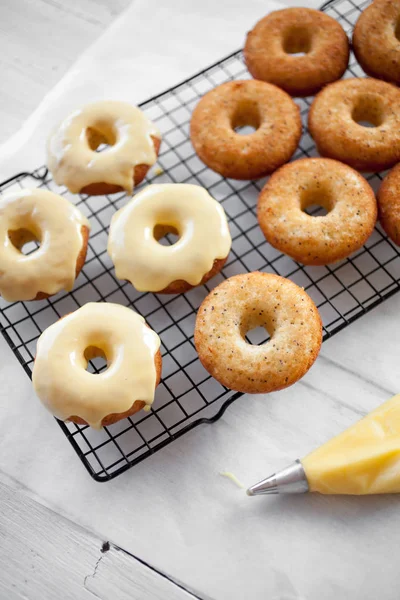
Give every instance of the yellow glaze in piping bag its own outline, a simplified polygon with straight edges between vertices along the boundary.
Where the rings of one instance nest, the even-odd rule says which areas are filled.
[[[389,400],[358,422],[305,457],[301,462],[306,474],[310,490],[324,494],[342,494],[357,495],[395,493],[400,493],[400,393]]]

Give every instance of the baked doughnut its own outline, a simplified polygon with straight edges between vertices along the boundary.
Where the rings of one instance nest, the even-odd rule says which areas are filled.
[[[275,84],[293,96],[306,96],[313,95],[325,85],[341,78],[347,67],[349,58],[349,42],[341,25],[325,13],[309,8],[294,7],[272,12],[258,22],[248,34],[244,50],[244,56],[247,67],[254,78]],[[301,57],[296,53],[304,53]]]
[[[388,236],[394,243],[400,246],[400,163],[391,170],[381,183],[377,196],[380,223]]]
[[[46,190],[38,189],[26,189],[6,194],[0,198],[0,294],[6,300],[12,302],[18,301],[41,300],[62,290],[70,291],[85,261],[90,226],[88,221],[76,207],[63,197]],[[27,256],[22,251],[22,247],[27,243],[35,240],[41,244],[39,248]]]
[[[400,29],[400,0],[375,0],[360,15],[353,32],[353,50],[358,61],[368,75],[394,83],[400,84],[400,43],[399,39]]]
[[[139,184],[144,178],[150,166],[156,162],[162,138],[157,128],[140,109],[127,103],[115,101],[101,101],[85,106],[67,117],[54,131],[49,138],[47,148],[48,166],[57,185],[65,185],[73,194],[78,192],[94,195],[110,194],[123,190],[131,193],[134,186]],[[110,145],[103,152],[96,152],[97,148],[104,143]]]
[[[161,368],[160,339],[139,314],[127,307],[111,303],[89,303],[59,320],[44,331],[37,342],[37,351],[32,374],[33,386],[38,397],[48,410],[60,420],[84,424],[97,428],[114,423],[135,413],[143,408],[150,407],[153,402],[155,389],[160,380]],[[90,373],[86,370],[88,361],[99,356],[107,360],[107,369],[97,374]]]
[[[275,86],[261,81],[246,80],[228,82],[221,85],[207,93],[200,101],[193,111],[190,128],[191,141],[199,157],[207,166],[224,176],[236,179],[256,179],[268,174],[289,160],[296,149],[300,139],[302,127],[299,108],[287,94]],[[240,135],[234,128],[246,125],[253,126],[257,131],[248,135]]]
[[[387,169],[400,160],[400,90],[391,84],[371,78],[352,78],[330,84],[317,95],[311,106],[308,119],[309,129],[321,155],[339,160],[361,171],[378,171]],[[370,122],[374,127],[362,126],[361,122]]]
[[[126,205],[113,215],[109,233],[108,252],[115,266],[117,278],[130,281],[137,290],[173,294],[186,292],[195,286],[205,283],[219,271],[226,261],[231,247],[231,239],[225,213],[221,205],[209,195],[205,189],[197,185],[183,184],[157,184],[147,186]],[[170,246],[161,245],[158,240],[170,231],[179,236],[179,240]]]
[[[273,246],[301,263],[309,265],[324,265],[343,259],[362,246],[372,233],[377,219],[377,205],[374,193],[367,181],[356,171],[344,164],[330,159],[318,158],[307,158],[295,161],[284,166],[273,174],[261,192],[258,201],[258,218],[260,226],[268,242]],[[323,206],[329,213],[325,216],[312,216],[304,212],[307,207],[316,204]]]
[[[201,362],[205,368],[215,379],[228,388],[245,393],[265,393],[282,389],[291,385],[303,376],[313,364],[319,352],[322,340],[322,324],[317,308],[306,292],[288,279],[269,273],[255,272],[231,277],[213,289],[200,306],[196,320],[194,342]],[[252,328],[263,326],[272,337],[267,343],[257,346],[247,343],[245,336]]]

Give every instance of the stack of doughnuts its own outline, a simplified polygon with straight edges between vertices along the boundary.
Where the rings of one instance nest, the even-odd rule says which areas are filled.
[[[243,57],[252,78],[224,83],[204,95],[192,113],[190,135],[195,152],[207,166],[228,179],[251,180],[271,175],[259,195],[257,213],[260,227],[268,243],[304,265],[325,265],[339,261],[359,249],[371,235],[378,215],[388,236],[400,246],[400,92],[400,0],[375,0],[361,15],[354,29],[353,51],[369,78],[341,79],[348,66],[350,45],[344,30],[335,20],[322,12],[306,8],[291,8],[276,11],[261,19],[247,35]],[[129,416],[142,409],[149,411],[161,376],[160,338],[135,311],[120,305],[102,302],[86,305],[51,325],[39,338],[32,378],[36,393],[46,407],[60,419],[99,428]],[[266,393],[290,386],[304,375],[316,360],[322,341],[322,324],[317,308],[306,292],[290,280],[270,273],[253,272],[228,278],[210,292],[198,310],[193,343],[206,370],[225,387],[246,393]],[[129,282],[139,291],[167,294],[185,293],[219,274],[229,255],[232,242],[227,218],[221,205],[203,187],[183,184],[147,185],[112,216],[107,247],[117,278]],[[0,200],[0,294],[8,301],[42,300],[61,291],[72,289],[85,261],[90,225],[81,212],[66,198],[38,188],[7,195]],[[123,102],[101,100],[74,112],[55,128],[48,141],[48,165],[56,183],[83,197],[124,191],[131,195],[158,157],[162,135],[140,109]],[[290,162],[303,135],[300,110],[293,98],[315,95],[308,115],[308,127],[321,156]],[[359,173],[391,169],[376,198],[367,180]],[[245,337],[250,330],[261,325],[270,336],[270,341],[259,346],[250,345]],[[105,359],[108,367],[96,376],[87,371],[88,361],[99,356]],[[309,205],[321,205],[328,214],[316,217],[305,212]],[[32,239],[40,246],[33,254],[24,255],[21,248]],[[179,237],[171,246],[160,243],[168,233]],[[255,131],[242,135],[243,126]]]

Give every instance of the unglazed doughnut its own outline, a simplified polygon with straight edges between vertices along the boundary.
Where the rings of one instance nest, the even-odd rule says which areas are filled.
[[[391,84],[371,78],[354,78],[336,82],[327,86],[318,94],[313,102],[309,113],[308,122],[310,132],[315,141],[321,155],[339,160],[357,169],[364,171],[377,171],[387,169],[400,160],[400,90]],[[365,127],[358,122],[371,122],[374,127]]]
[[[130,281],[137,290],[164,293],[181,293],[207,281],[221,269],[227,258],[231,247],[231,238],[225,213],[221,205],[209,195],[205,189],[199,186],[187,184],[157,184],[148,186],[140,192],[126,205],[114,214],[111,222],[108,245],[108,252],[115,266],[117,278]],[[179,239],[175,244],[168,246],[161,245],[158,241],[169,230],[179,235]]]
[[[37,343],[37,351],[32,376],[35,392],[47,409],[59,419],[84,424],[97,428],[114,423],[153,403],[155,389],[160,380],[161,368],[160,340],[157,334],[145,324],[143,317],[127,307],[111,303],[89,303],[59,320],[43,332]],[[97,374],[86,372],[88,361],[97,356],[101,356],[107,360],[107,369]]]
[[[236,179],[256,179],[268,174],[289,160],[296,149],[301,136],[302,127],[299,108],[287,94],[275,86],[261,81],[247,80],[227,82],[207,93],[200,101],[192,113],[190,132],[192,143],[200,159],[210,168],[224,176]],[[240,135],[234,128],[246,125],[252,125],[257,131],[248,135]]]
[[[368,75],[394,83],[400,84],[400,42],[398,37],[400,30],[400,0],[376,0],[367,7],[359,17],[353,32],[353,50],[358,61]]]
[[[318,158],[308,158],[295,161],[284,166],[273,174],[261,192],[258,201],[258,218],[260,226],[268,242],[297,261],[309,265],[324,265],[343,259],[362,246],[372,233],[377,219],[377,205],[374,193],[367,181],[357,172],[345,164],[330,159]],[[312,204],[322,205],[329,213],[325,216],[310,216],[304,210]]]
[[[64,185],[73,193],[81,192],[94,195],[118,192],[123,189],[131,193],[134,185],[138,185],[144,178],[150,166],[155,163],[161,142],[160,132],[140,109],[127,103],[115,101],[100,101],[86,106],[67,117],[54,131],[49,138],[47,148],[49,168],[57,185]],[[102,142],[110,146],[102,152],[95,151]]]
[[[313,95],[325,85],[339,79],[347,68],[349,57],[349,45],[347,37],[341,25],[325,13],[313,9],[296,7],[272,12],[258,22],[248,34],[244,50],[245,63],[254,78],[275,84],[293,96],[304,96]],[[301,56],[295,56],[296,53],[305,53]]]
[[[88,221],[76,207],[62,196],[38,188],[30,190],[26,189],[6,194],[0,198],[0,294],[6,301],[39,300],[64,290],[70,291],[85,261],[90,226]],[[28,255],[23,254],[21,250],[24,244],[36,239],[40,244],[39,248]]]
[[[382,182],[377,196],[379,213],[379,219],[385,232],[394,243],[400,246],[400,163],[392,169]]]
[[[306,292],[288,279],[269,273],[254,272],[231,277],[213,289],[200,306],[196,320],[194,342],[201,362],[206,369],[215,379],[228,388],[245,393],[266,393],[290,386],[303,376],[313,364],[319,352],[322,340],[322,324],[317,308]],[[267,343],[259,346],[248,344],[244,336],[252,329],[260,326],[264,327],[269,333],[271,337]]]

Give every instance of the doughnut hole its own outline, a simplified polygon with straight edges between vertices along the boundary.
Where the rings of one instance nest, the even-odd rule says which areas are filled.
[[[157,224],[153,230],[153,236],[161,245],[168,246],[176,244],[179,240],[181,236],[178,226]]]
[[[244,99],[238,103],[231,117],[231,127],[238,135],[250,135],[256,131],[260,127],[261,121],[261,117],[258,103],[252,102],[247,99]]]
[[[27,255],[31,254],[40,248],[42,238],[42,234],[37,225],[33,222],[28,222],[19,228],[7,231],[8,237],[12,245],[22,254]]]
[[[250,345],[258,346],[267,343],[273,336],[275,328],[272,319],[267,315],[262,307],[255,307],[253,306],[248,308],[246,312],[242,316],[239,327],[240,333],[244,340]]]
[[[301,210],[310,216],[315,217],[324,217],[333,209],[335,202],[332,192],[327,187],[319,186],[314,187],[302,190],[300,196],[300,204]]]
[[[98,374],[103,371],[107,369],[111,361],[109,358],[110,353],[109,349],[104,346],[100,348],[100,343],[99,346],[91,345],[87,347],[84,351],[84,357],[86,361],[86,370],[93,374]]]
[[[115,128],[108,123],[102,122],[101,121],[90,127],[86,128],[86,136],[87,142],[91,150],[95,152],[100,152],[105,150],[111,147],[116,143],[117,139],[117,132]]]
[[[306,28],[302,27],[295,26],[288,29],[285,33],[282,41],[283,49],[286,54],[293,55],[303,56],[309,53],[311,49],[312,42],[312,38],[310,30]]]
[[[384,107],[382,98],[380,96],[369,94],[371,95],[364,95],[359,97],[354,105],[351,115],[352,119],[359,125],[363,127],[379,127],[384,121]]]

